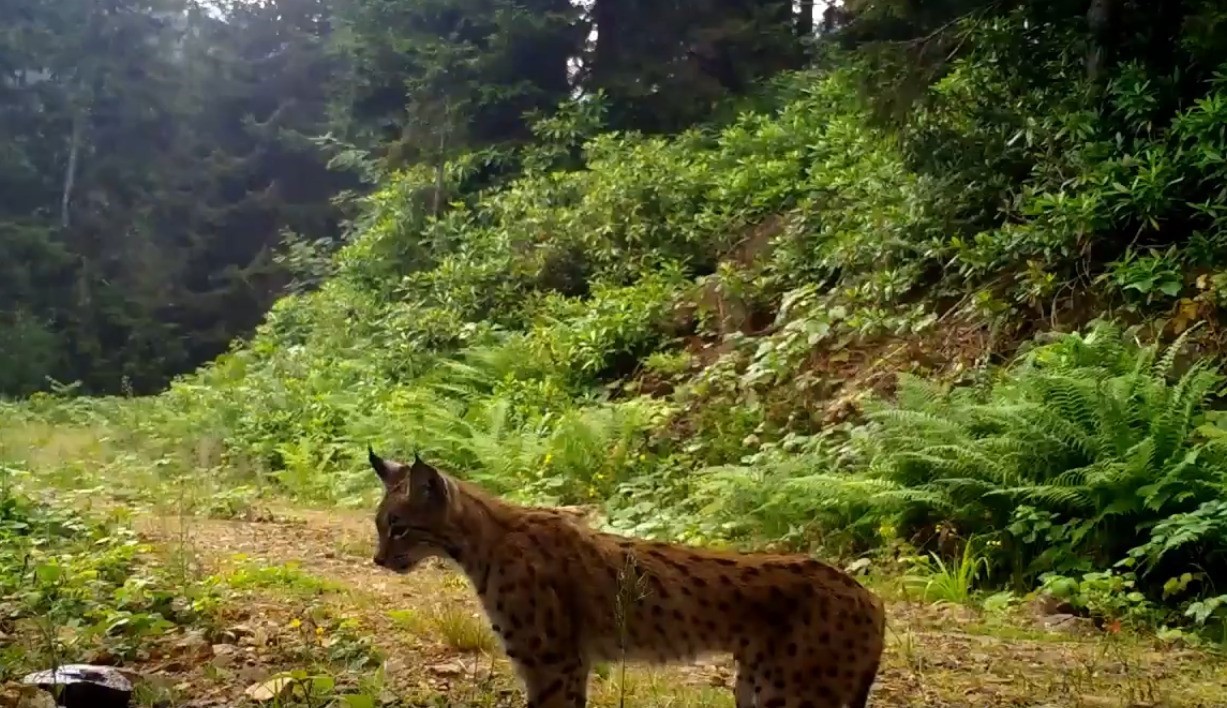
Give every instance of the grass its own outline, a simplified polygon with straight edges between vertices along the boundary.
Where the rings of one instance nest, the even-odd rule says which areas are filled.
[[[439,609],[429,620],[436,636],[449,647],[460,652],[470,652],[493,653],[498,647],[498,642],[491,630],[485,617],[479,613],[475,613],[471,608],[450,606]]]
[[[498,641],[484,616],[474,612],[471,607],[445,605],[422,610],[413,608],[389,610],[386,615],[395,628],[408,632],[416,637],[439,641],[456,652],[491,654],[499,649]]]
[[[343,585],[325,580],[303,572],[296,562],[272,565],[268,565],[239,554],[234,560],[241,565],[225,575],[222,581],[228,586],[239,590],[256,588],[267,589],[274,589],[282,593],[293,595],[312,596],[333,592],[344,592],[347,588]]]
[[[905,575],[902,580],[905,587],[910,591],[916,591],[923,602],[970,605],[976,596],[976,583],[988,569],[988,558],[977,555],[973,549],[973,545],[970,541],[965,544],[961,555],[947,564],[936,552],[918,559],[917,564],[922,572]]]

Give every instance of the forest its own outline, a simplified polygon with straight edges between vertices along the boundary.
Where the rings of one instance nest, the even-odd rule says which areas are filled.
[[[846,568],[888,601],[888,654],[870,706],[1217,706],[1227,675],[1227,381],[1219,361],[1227,339],[1227,6],[1217,0],[585,0],[5,0],[0,14],[0,705],[45,706],[19,679],[62,662],[116,666],[134,682],[140,706],[523,706],[515,678],[463,578],[440,566],[400,579],[371,565],[378,484],[367,463],[367,445],[400,460],[416,455],[517,503],[580,508],[594,526],[617,533],[707,546],[807,552]],[[733,706],[728,663],[597,669],[590,706]]]

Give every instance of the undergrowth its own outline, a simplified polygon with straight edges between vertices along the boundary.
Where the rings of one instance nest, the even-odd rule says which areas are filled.
[[[0,651],[0,681],[16,678],[23,672],[82,661],[108,663],[148,656],[154,642],[167,638],[186,627],[208,627],[213,620],[220,600],[208,585],[196,583],[173,564],[150,564],[141,558],[152,550],[141,542],[120,516],[77,512],[69,500],[32,497],[15,486],[23,471],[0,465],[0,633],[6,638]]]

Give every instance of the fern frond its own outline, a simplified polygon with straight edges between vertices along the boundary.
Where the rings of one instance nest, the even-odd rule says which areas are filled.
[[[923,506],[942,513],[951,513],[957,508],[948,495],[941,491],[923,487],[906,487],[878,492],[872,497],[875,502],[885,505],[900,506]]]
[[[1180,334],[1168,347],[1160,359],[1156,363],[1152,373],[1156,378],[1167,379],[1170,375],[1176,359],[1193,332],[1199,328],[1202,323],[1198,322]]]
[[[990,494],[1007,496],[1020,503],[1041,507],[1055,507],[1083,513],[1094,509],[1094,498],[1085,487],[1067,487],[1052,485],[1030,485],[996,490]]]
[[[919,377],[908,373],[901,373],[897,378],[895,398],[897,406],[903,409],[919,411],[930,411],[936,408],[944,408],[943,404],[948,394],[948,389],[937,382]]]

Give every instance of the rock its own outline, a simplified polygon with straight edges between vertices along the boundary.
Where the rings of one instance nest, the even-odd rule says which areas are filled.
[[[1073,634],[1084,634],[1093,631],[1093,623],[1091,619],[1065,614],[1055,614],[1040,618],[1039,625],[1050,631],[1058,631]]]
[[[241,649],[233,644],[213,644],[211,650],[214,658],[213,663],[219,667],[228,667],[243,660]]]
[[[1034,617],[1044,617],[1058,615],[1072,615],[1077,611],[1069,602],[1047,592],[1040,592],[1025,605]]]
[[[868,558],[859,558],[848,565],[844,570],[850,575],[867,574],[872,565],[872,561]]]
[[[251,685],[245,690],[245,694],[252,700],[258,702],[267,702],[287,697],[294,689],[296,682],[294,678],[287,676],[278,676],[265,681]]]
[[[0,687],[0,706],[7,708],[56,708],[54,700],[49,693],[37,687],[15,683],[10,683]]]
[[[54,694],[56,685],[60,687],[59,704],[65,708],[128,708],[133,692],[132,684],[122,673],[111,667],[82,664],[60,666],[58,669],[32,673],[23,678],[21,682]]]
[[[108,650],[104,648],[95,648],[84,654],[83,658],[86,663],[93,665],[112,666],[117,662],[117,658]]]
[[[177,654],[198,663],[207,663],[208,659],[212,657],[212,646],[206,639],[203,633],[197,630],[186,632],[175,644]]]
[[[244,624],[236,624],[223,631],[222,635],[233,642],[237,642],[244,638],[252,635],[254,631],[250,625]]]
[[[447,661],[434,664],[429,667],[430,671],[435,675],[440,676],[456,676],[465,673],[466,667],[461,663],[457,661]]]

